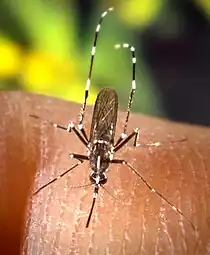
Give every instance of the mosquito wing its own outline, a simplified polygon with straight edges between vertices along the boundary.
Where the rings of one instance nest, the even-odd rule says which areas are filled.
[[[108,142],[114,143],[114,139],[116,127],[118,108],[118,98],[117,94],[114,89],[105,88],[100,91],[97,97],[94,108],[91,126],[90,135],[90,142],[93,142],[93,140],[105,140]]]

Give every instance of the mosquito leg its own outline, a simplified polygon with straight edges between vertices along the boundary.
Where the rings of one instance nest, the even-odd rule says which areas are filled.
[[[36,115],[30,114],[29,116],[33,118],[38,119],[44,122],[45,123],[49,124],[55,127],[56,128],[61,129],[66,131],[71,132],[71,129],[69,128],[67,128],[61,125],[55,123],[50,120],[47,120],[43,119],[40,117]]]
[[[123,132],[121,135],[121,136],[117,142],[116,145],[123,139],[126,137],[126,132],[129,119],[131,107],[133,100],[134,95],[136,88],[136,79],[135,77],[136,63],[135,48],[131,45],[127,43],[122,43],[124,44],[116,44],[114,49],[125,48],[129,49],[131,54],[132,60],[132,76],[131,89],[128,102],[126,117],[124,125]]]
[[[83,124],[78,124],[78,128],[80,132],[81,132],[84,137],[87,143],[89,140],[87,134],[84,128]]]
[[[137,128],[128,136],[124,133],[123,132],[118,140],[118,141],[114,147],[114,152],[118,151],[121,148],[127,143],[134,137],[134,141],[133,146],[136,147],[158,147],[164,145],[171,144],[179,142],[183,142],[187,140],[187,138],[185,137],[179,140],[167,142],[155,142],[143,143],[145,144],[138,143],[139,135],[139,129]]]
[[[119,164],[127,165],[143,182],[150,190],[151,192],[155,193],[160,197],[168,204],[170,205],[172,209],[185,218],[190,224],[194,231],[195,229],[195,227],[193,223],[189,220],[185,214],[176,207],[165,197],[159,192],[150,185],[142,176],[131,164],[124,160],[118,159],[114,159],[110,161],[110,163]]]
[[[71,157],[69,158],[74,158],[80,161],[89,160],[89,157],[85,155],[73,153],[72,153],[68,155]]]
[[[82,136],[80,132],[74,125],[71,121],[69,124],[71,130],[72,129],[75,133],[76,135],[85,146],[87,147],[88,143],[88,139],[87,141],[86,137]]]
[[[127,143],[134,137],[135,137],[134,142],[134,146],[137,146],[137,142],[138,136],[139,131],[137,127],[135,130],[134,128],[134,131],[129,135],[127,136],[126,134],[125,138],[121,136],[122,137],[117,140],[119,141],[121,139],[121,141],[116,143],[115,147],[114,145],[114,150],[112,151],[116,152],[121,148]],[[122,134],[124,134],[123,132]]]
[[[115,196],[109,191],[107,190],[108,189],[103,186],[105,185],[100,185],[100,187],[104,189],[114,200],[117,200]]]
[[[121,132],[121,134],[114,146],[117,147],[127,136],[127,134],[123,132],[122,134]]]
[[[86,108],[87,100],[89,95],[89,91],[91,82],[91,78],[93,66],[95,54],[96,52],[96,48],[98,36],[100,31],[102,22],[104,18],[108,13],[109,12],[113,11],[113,7],[111,7],[106,10],[106,11],[102,13],[99,21],[96,27],[95,34],[95,36],[92,48],[91,54],[91,58],[89,71],[88,78],[86,82],[85,93],[84,102],[80,111],[79,120],[79,125],[82,125],[83,123]]]
[[[186,136],[185,138],[182,138],[178,140],[166,142],[158,142],[160,141],[156,142],[153,142],[142,144],[137,143],[138,138],[137,136],[136,141],[134,141],[134,146],[137,147],[150,147],[154,146],[152,147],[157,147],[165,145],[167,145],[175,143],[183,142],[187,141],[187,140]]]
[[[153,146],[157,147],[163,145],[163,143],[158,142],[154,142],[142,144],[138,143],[139,133],[139,129],[137,128],[129,135],[128,136],[123,133],[122,132],[121,136],[118,141],[121,141],[116,143],[118,144],[115,145],[114,152],[118,151],[121,148],[127,143],[134,137],[134,141],[133,146],[136,147],[148,147]]]
[[[61,125],[51,122],[53,121],[48,120],[44,120],[38,116],[36,115],[30,115],[30,117],[31,117],[42,120],[43,122],[51,125],[55,127],[56,128],[64,130],[68,132],[71,132],[73,130],[76,135],[85,146],[87,147],[88,143],[88,138],[87,140],[85,136],[84,136],[82,132],[80,134],[80,132],[75,126],[73,123],[74,122],[70,122],[67,127],[65,127]]]
[[[33,195],[36,195],[37,194],[46,187],[55,182],[62,177],[78,166],[84,162],[84,160],[79,160],[79,162],[74,165],[70,168],[57,177],[53,179],[49,182],[42,186],[33,193]]]

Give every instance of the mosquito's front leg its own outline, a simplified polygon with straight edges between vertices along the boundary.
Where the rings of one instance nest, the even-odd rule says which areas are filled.
[[[84,125],[82,124],[78,124],[78,128],[80,132],[81,132],[84,137],[86,141],[87,143],[88,141],[89,140],[86,132],[84,128]]]
[[[80,161],[89,160],[89,157],[85,155],[73,153],[72,153],[68,155],[71,157],[69,158],[74,158]]]
[[[83,128],[82,127],[82,131],[79,126],[78,128],[72,123],[74,122],[69,122],[68,126],[66,127],[63,126],[55,123],[50,120],[44,120],[38,116],[36,115],[32,115],[32,114],[29,116],[37,119],[39,119],[45,123],[49,124],[55,127],[56,128],[64,130],[68,132],[71,132],[73,129],[73,131],[83,144],[87,147],[88,143],[88,140],[85,132]]]
[[[120,137],[114,147],[114,150],[112,151],[116,152],[132,139],[134,136],[134,141],[133,146],[139,146],[139,144],[137,144],[137,142],[139,134],[139,129],[137,128],[135,129],[134,129],[132,133],[129,135],[128,136],[124,133],[122,133]]]

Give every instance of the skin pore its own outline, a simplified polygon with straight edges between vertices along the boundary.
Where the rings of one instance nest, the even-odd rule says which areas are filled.
[[[172,203],[181,210],[188,219],[194,223],[194,231],[188,221],[175,211],[156,194],[151,192],[138,177],[125,165],[111,165],[107,174],[108,182],[99,191],[89,228],[85,226],[91,205],[93,193],[93,186],[77,187],[89,184],[89,165],[87,161],[34,196],[31,195],[36,189],[45,184],[75,164],[77,160],[68,158],[71,152],[86,154],[86,149],[74,134],[58,130],[47,124],[29,117],[30,114],[35,114],[45,119],[67,126],[69,121],[77,123],[80,105],[48,97],[18,92],[0,92],[0,111],[1,115],[0,124],[0,229],[0,254],[47,254],[175,254],[208,254],[210,239],[209,233],[210,229],[210,161],[209,157],[210,149],[210,132],[209,128],[180,124],[137,114],[132,114],[128,124],[128,133],[138,126],[140,130],[139,142],[144,143],[159,141],[166,143],[162,146],[147,148],[142,147],[134,148],[131,142],[113,156],[128,161],[147,181],[151,185]],[[85,118],[85,126],[88,135],[92,116],[92,107],[87,107]],[[119,113],[117,127],[116,140],[119,136],[125,119],[125,113]],[[184,138],[188,138],[186,142],[169,143]]]

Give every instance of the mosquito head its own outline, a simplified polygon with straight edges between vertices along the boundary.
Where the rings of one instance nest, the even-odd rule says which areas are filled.
[[[100,173],[98,173],[94,171],[93,170],[90,174],[90,180],[92,184],[98,185],[98,186],[102,184],[102,185],[106,183],[107,181],[107,177],[105,173],[104,172]]]

